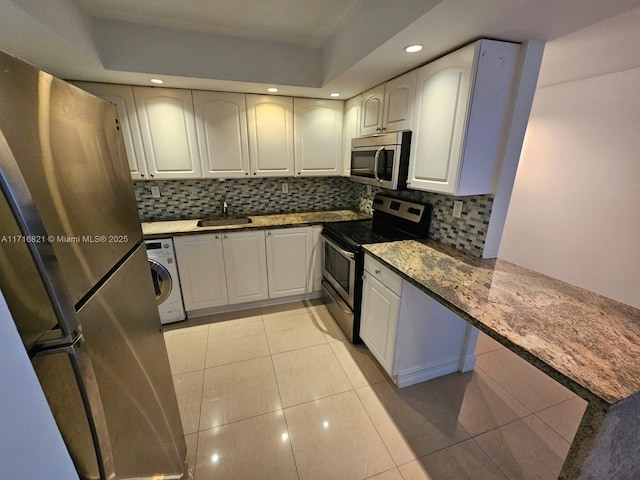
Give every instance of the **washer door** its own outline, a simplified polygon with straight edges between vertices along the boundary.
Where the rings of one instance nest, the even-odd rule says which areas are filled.
[[[156,295],[157,304],[160,305],[168,298],[171,292],[173,284],[171,276],[166,267],[153,259],[149,259],[150,269]]]

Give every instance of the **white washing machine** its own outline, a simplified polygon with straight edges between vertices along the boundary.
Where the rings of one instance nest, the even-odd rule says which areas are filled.
[[[186,316],[183,304],[172,238],[164,238],[163,239],[145,240],[150,268],[156,295],[161,322],[163,324],[184,320]]]

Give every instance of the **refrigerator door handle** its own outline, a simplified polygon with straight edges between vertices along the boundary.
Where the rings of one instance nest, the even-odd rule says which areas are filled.
[[[13,214],[35,263],[44,287],[50,300],[64,337],[73,338],[81,331],[79,319],[69,293],[52,244],[55,239],[47,233],[44,223],[37,209],[33,198],[4,134],[0,128],[0,187]]]
[[[97,461],[101,479],[108,480],[116,480],[114,461],[104,410],[93,365],[91,361],[83,335],[79,334],[69,345],[57,345],[37,351],[36,356],[63,354],[68,355],[78,386],[87,417],[94,445],[97,450]]]

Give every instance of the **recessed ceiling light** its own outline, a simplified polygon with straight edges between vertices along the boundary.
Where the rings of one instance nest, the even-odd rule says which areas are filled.
[[[421,44],[412,44],[414,45],[409,45],[404,48],[404,50],[408,53],[415,53],[420,51],[423,49],[423,45]]]
[[[271,87],[267,89],[268,92],[275,93],[279,91],[278,88],[272,87]]]
[[[339,97],[340,95],[340,93],[336,93],[338,92],[334,93],[331,93],[330,96],[333,97]]]
[[[155,78],[151,78],[150,81],[151,83],[158,84],[163,84],[164,82],[163,80]]]

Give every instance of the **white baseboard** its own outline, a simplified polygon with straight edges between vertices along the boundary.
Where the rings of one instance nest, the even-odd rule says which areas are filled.
[[[462,358],[460,361],[460,366],[459,370],[462,374],[463,373],[475,370],[476,360],[476,356],[477,355],[473,354]]]
[[[464,362],[460,359],[453,359],[443,363],[410,369],[403,371],[393,376],[393,380],[398,388],[402,388],[439,377],[445,375],[459,371],[464,372],[472,370],[475,366],[475,355],[465,358]],[[467,369],[461,369],[462,364]]]
[[[187,318],[193,318],[227,312],[238,311],[265,306],[283,304],[298,301],[320,298],[323,295],[321,291],[306,294],[277,298],[245,303],[219,306],[210,308],[187,311]]]

